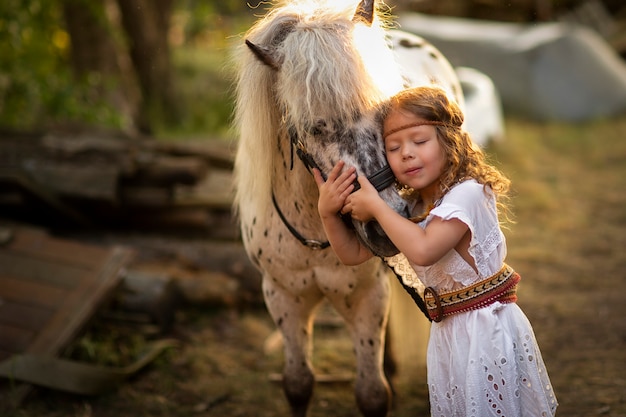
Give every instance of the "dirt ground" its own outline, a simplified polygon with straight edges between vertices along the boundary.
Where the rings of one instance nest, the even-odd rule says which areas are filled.
[[[52,416],[101,417],[169,416],[252,416],[265,417],[289,415],[277,377],[282,365],[282,352],[276,348],[265,353],[266,344],[273,334],[274,327],[264,309],[260,306],[238,310],[223,308],[184,308],[178,312],[174,329],[168,336],[179,340],[179,346],[168,351],[153,364],[113,392],[93,398],[70,395],[43,389],[36,390],[15,415],[21,417]],[[626,286],[622,279],[615,279],[613,283],[598,283],[578,292],[564,276],[543,267],[545,275],[554,277],[546,284],[536,279],[538,275],[528,274],[520,291],[520,304],[532,322],[560,404],[557,416],[578,417],[606,416],[615,417],[626,416],[625,333],[623,294]],[[335,381],[318,383],[309,416],[349,417],[358,415],[352,393],[353,355],[346,331],[341,324],[323,318],[316,327],[315,352],[314,360],[318,374],[334,376]],[[425,369],[421,366],[410,367],[405,364],[399,371],[395,384],[397,394],[392,417],[428,416],[428,395],[425,383]],[[119,332],[119,323],[106,322],[101,328],[117,327]],[[332,318],[332,314],[324,309],[320,315]]]
[[[532,323],[560,405],[556,415],[563,417],[626,417],[626,255],[626,201],[624,168],[626,160],[626,120],[618,124],[592,126],[594,137],[579,137],[575,145],[562,145],[556,138],[563,136],[571,138],[581,134],[574,126],[562,133],[561,128],[513,126],[511,138],[493,150],[501,163],[511,167],[518,195],[529,197],[515,199],[516,222],[505,231],[509,247],[508,261],[522,276],[518,302]],[[290,415],[277,378],[282,366],[282,351],[271,345],[274,328],[262,304],[249,302],[233,307],[214,305],[185,306],[177,310],[174,326],[167,334],[153,334],[148,337],[170,337],[178,340],[178,346],[169,350],[148,367],[112,392],[95,397],[83,397],[42,389],[35,390],[14,415],[24,417],[250,416],[265,417]],[[318,374],[332,377],[331,381],[318,383],[310,412],[311,417],[350,417],[358,415],[352,392],[353,354],[345,329],[325,308],[315,331],[314,363]],[[399,368],[395,381],[396,397],[392,416],[428,416],[428,398],[422,357],[416,357],[415,364],[405,361]],[[97,319],[101,334],[149,333],[148,327]],[[590,146],[595,137],[611,137],[620,138],[603,146]],[[123,350],[125,343],[121,338],[116,347]],[[177,259],[163,260],[165,267]]]

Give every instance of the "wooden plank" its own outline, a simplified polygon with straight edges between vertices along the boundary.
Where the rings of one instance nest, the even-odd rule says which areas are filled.
[[[13,240],[5,249],[11,252],[22,253],[35,258],[57,263],[65,263],[78,266],[82,266],[93,269],[95,265],[101,264],[102,260],[108,256],[108,249],[94,245],[87,245],[80,243],[51,237],[43,233],[39,230],[29,228],[27,229],[20,229],[20,233],[17,232]]]
[[[51,237],[37,229],[12,227],[14,238],[0,247],[0,360],[9,359],[11,354],[26,353],[57,355],[72,340],[121,280],[120,273],[133,254],[130,250],[120,247],[100,247]],[[28,385],[9,383],[5,380],[0,380],[0,411],[17,407],[29,391]]]
[[[28,305],[34,305],[51,308],[51,309],[58,308],[64,303],[68,295],[68,291],[63,289],[41,283],[8,277],[0,277],[0,299],[4,299],[12,302],[21,303]]]
[[[107,296],[120,282],[119,272],[129,259],[130,253],[127,249],[117,247],[109,251],[109,255],[99,266],[96,273],[91,276],[92,279],[86,279],[82,281],[79,287],[64,300],[63,305],[52,318],[46,330],[41,332],[27,351],[31,353],[58,353],[62,347],[71,340],[82,326],[96,311],[98,307]]]
[[[0,306],[0,325],[19,326],[26,330],[34,331],[42,328],[50,319],[52,312],[50,309],[44,307],[12,302],[5,300]]]
[[[51,265],[50,261],[43,259],[37,259],[22,253],[14,253],[7,251],[2,251],[0,254],[0,279],[3,277],[38,282],[44,282],[49,286],[68,290],[76,287],[77,283],[84,274],[90,271],[84,267],[78,267],[71,265]]]
[[[1,347],[0,349],[0,361],[3,361],[8,358],[12,355],[12,353],[2,349]],[[3,407],[0,407],[0,411],[2,408]]]
[[[0,325],[0,333],[2,336],[0,339],[0,349],[15,353],[25,351],[34,338],[36,333],[35,331],[30,331],[16,326]]]

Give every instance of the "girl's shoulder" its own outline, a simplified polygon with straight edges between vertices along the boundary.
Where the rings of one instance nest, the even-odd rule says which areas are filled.
[[[482,223],[487,219],[493,220],[497,222],[497,216],[495,198],[489,188],[485,188],[484,186],[473,179],[468,179],[457,184],[452,187],[435,206],[428,215],[426,224],[435,216],[445,220],[449,220],[453,218],[457,218],[472,228],[478,223]]]
[[[497,222],[497,211],[495,198],[489,187],[485,188],[484,185],[479,183],[473,179],[469,179],[455,185],[447,192],[436,207],[431,212],[432,215],[437,216],[445,220],[453,218],[458,218],[471,227],[479,223],[483,223],[487,220]]]
[[[493,194],[489,188],[478,182],[474,179],[467,179],[455,185],[446,193],[442,199],[442,203],[449,203],[464,206],[478,204],[483,204],[487,201],[493,199]]]

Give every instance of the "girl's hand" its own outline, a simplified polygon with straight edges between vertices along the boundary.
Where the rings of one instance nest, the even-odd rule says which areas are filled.
[[[359,176],[358,179],[361,188],[347,197],[347,201],[342,210],[342,213],[351,213],[352,218],[363,222],[367,222],[375,217],[376,209],[380,203],[386,204],[380,197],[376,189],[365,176]]]
[[[346,199],[354,189],[353,183],[356,177],[356,171],[354,167],[350,167],[342,172],[345,164],[343,161],[339,161],[330,172],[325,182],[321,174],[318,169],[313,169],[313,174],[319,190],[318,210],[322,218],[336,216],[342,209],[345,203]]]

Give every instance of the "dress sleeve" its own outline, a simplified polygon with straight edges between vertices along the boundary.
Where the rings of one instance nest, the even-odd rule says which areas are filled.
[[[495,197],[489,189],[473,180],[468,180],[452,188],[443,198],[440,204],[431,211],[426,221],[427,224],[435,216],[444,220],[457,219],[466,224],[470,230],[471,234],[469,253],[474,259],[480,277],[485,278],[497,272],[501,267],[506,255],[506,246],[504,237],[499,226]]]

